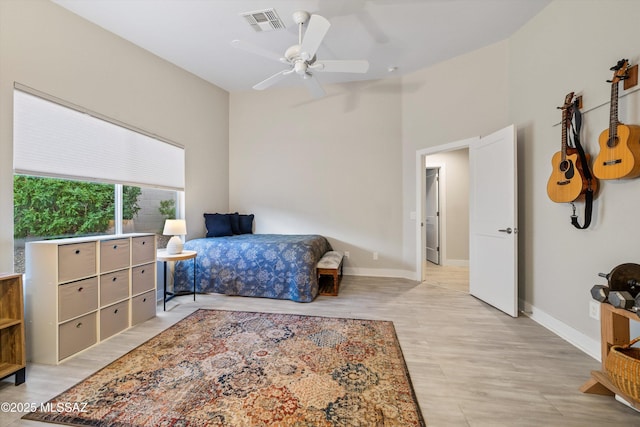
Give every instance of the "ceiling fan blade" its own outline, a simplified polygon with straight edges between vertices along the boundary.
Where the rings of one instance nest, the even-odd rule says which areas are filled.
[[[309,21],[308,27],[304,35],[300,48],[301,56],[305,61],[309,60],[314,57],[331,24],[327,19],[319,15],[312,15]]]
[[[283,79],[288,75],[292,73],[292,70],[284,70],[277,73],[260,82],[253,86],[253,89],[258,90],[263,90],[269,87]]]
[[[369,68],[369,62],[365,60],[323,60],[323,61],[314,63],[310,66],[314,71],[327,72],[359,73],[366,73]]]
[[[279,54],[255,45],[250,43],[245,42],[241,40],[232,40],[231,45],[236,48],[270,59],[280,62],[282,62],[283,57]]]
[[[313,97],[317,99],[324,97],[326,93],[319,83],[316,78],[309,74],[306,74],[303,79],[305,85]]]

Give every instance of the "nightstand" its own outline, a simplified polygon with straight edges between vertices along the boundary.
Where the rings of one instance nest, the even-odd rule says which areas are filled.
[[[184,250],[178,254],[168,254],[165,248],[157,251],[157,261],[164,261],[164,278],[163,301],[163,311],[166,311],[166,302],[176,296],[186,295],[188,293],[183,293],[167,292],[167,262],[173,262],[193,259],[194,270],[193,271],[193,294],[194,302],[196,299],[196,261],[197,253],[196,251]]]

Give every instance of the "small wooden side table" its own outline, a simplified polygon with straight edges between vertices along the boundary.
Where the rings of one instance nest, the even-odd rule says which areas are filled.
[[[197,253],[196,251],[184,250],[178,254],[168,254],[165,248],[157,251],[157,261],[164,261],[164,279],[163,302],[163,311],[166,311],[166,302],[176,296],[185,295],[185,293],[176,294],[175,292],[167,292],[167,262],[172,262],[193,259],[194,268],[193,273],[194,274],[193,281],[193,294],[194,302],[196,299],[196,261]]]
[[[591,377],[586,383],[581,386],[580,391],[584,393],[607,395],[611,396],[618,395],[622,397],[632,407],[640,412],[640,402],[627,395],[619,389],[610,381],[606,371],[605,361],[613,345],[622,345],[630,343],[630,320],[639,321],[637,314],[631,311],[613,307],[613,306],[607,303],[601,303],[600,307],[601,309],[600,317],[601,323],[601,359],[602,371],[591,371]]]

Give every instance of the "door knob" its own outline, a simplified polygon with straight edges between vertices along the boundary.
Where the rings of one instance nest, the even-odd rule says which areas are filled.
[[[505,229],[500,229],[497,231],[506,233],[508,234],[511,234],[513,230],[511,229],[513,228],[509,227]]]

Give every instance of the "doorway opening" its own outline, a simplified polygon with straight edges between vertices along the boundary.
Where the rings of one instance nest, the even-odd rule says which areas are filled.
[[[417,231],[419,246],[418,250],[420,270],[419,277],[424,281],[441,286],[466,292],[469,292],[469,205],[469,144],[477,139],[476,137],[417,151],[418,176]],[[433,182],[437,170],[437,187]]]
[[[514,317],[518,317],[518,264],[517,251],[518,245],[517,206],[517,150],[516,129],[513,124],[486,136],[469,139],[416,151],[416,222],[415,235],[421,237],[416,239],[416,276],[424,280],[426,276],[425,257],[424,251],[426,240],[424,209],[426,176],[425,159],[429,154],[447,152],[462,148],[469,148],[469,233],[468,255],[469,263],[469,293],[475,297]],[[442,224],[443,236],[448,228]],[[447,251],[443,254],[446,260]]]
[[[425,251],[426,258],[425,279],[431,284],[459,291],[469,293],[469,151],[468,147],[432,154],[425,156],[425,190],[424,231],[426,240]]]

